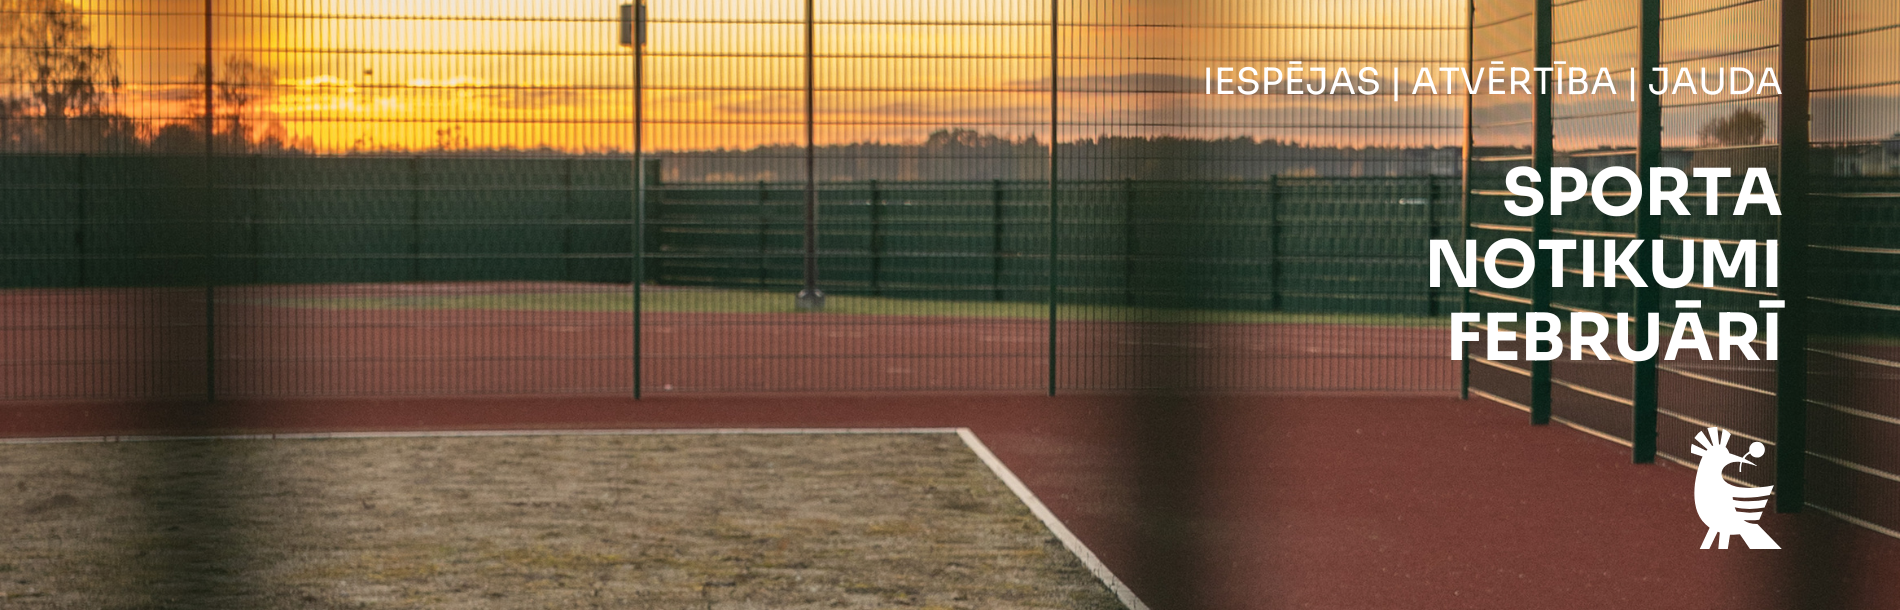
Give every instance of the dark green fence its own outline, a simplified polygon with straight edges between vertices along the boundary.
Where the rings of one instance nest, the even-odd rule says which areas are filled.
[[[269,284],[505,280],[628,281],[631,269],[631,166],[627,161],[601,158],[546,159],[310,157],[217,158],[211,165],[218,187],[206,189],[204,159],[187,157],[79,156],[0,156],[0,287],[150,286],[204,283],[207,269],[214,269],[218,284]]]
[[[626,283],[632,276],[632,184],[629,160],[609,158],[307,157],[220,157],[211,164],[218,187],[206,191],[203,159],[167,156],[0,156],[0,286],[55,287],[200,284],[213,272],[219,285],[525,280]],[[1457,220],[1452,180],[1431,178],[1280,178],[1255,182],[1191,183],[1136,181],[1071,183],[1063,188],[1057,285],[1066,303],[1137,305],[1165,304],[1224,309],[1434,315],[1446,311],[1457,295],[1424,286],[1426,240],[1449,235]],[[1049,281],[1048,207],[1043,183],[995,182],[826,184],[820,189],[821,285],[830,293],[947,300],[1044,301]],[[803,185],[790,183],[716,184],[653,184],[649,190],[647,278],[657,284],[795,290],[802,282]],[[1190,300],[1130,288],[1167,285],[1157,275],[1186,272],[1210,282]]]
[[[1058,284],[1063,303],[1131,305],[1174,303],[1205,308],[1436,315],[1452,300],[1453,293],[1440,294],[1424,285],[1426,243],[1456,222],[1454,201],[1440,192],[1451,182],[1424,178],[1355,179],[1286,178],[1244,183],[1092,182],[1066,184],[1062,192]],[[987,183],[866,183],[826,185],[821,194],[822,286],[831,293],[931,299],[1046,301],[1049,253],[1046,190],[1042,183],[996,181]],[[800,285],[803,208],[801,185],[759,183],[750,185],[666,185],[656,190],[651,221],[656,245],[649,276],[667,284],[795,290]],[[1210,279],[1209,289],[1190,302],[1131,288],[1169,285],[1155,275],[1184,272]],[[1167,235],[1197,235],[1195,243],[1175,243]],[[1169,223],[1191,225],[1188,231],[1164,230]]]

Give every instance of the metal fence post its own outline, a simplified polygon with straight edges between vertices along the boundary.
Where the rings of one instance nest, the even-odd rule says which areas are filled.
[[[251,283],[263,283],[261,258],[263,253],[260,224],[257,220],[258,210],[262,209],[262,192],[259,165],[261,161],[261,154],[251,154],[247,175],[250,197],[244,215],[249,251],[248,277]]]
[[[87,178],[88,168],[88,154],[79,154],[76,159],[76,171],[77,177],[75,181],[78,185],[75,201],[76,222],[74,242],[77,259],[76,279],[79,286],[84,287],[89,285],[88,269],[90,265],[88,235],[90,227],[89,208],[89,191]]]
[[[757,218],[758,228],[757,252],[758,256],[758,277],[757,284],[762,289],[768,284],[770,263],[769,256],[770,225],[769,218],[769,189],[766,181],[760,180],[758,184],[757,202],[758,206]]]
[[[1458,243],[1462,243],[1469,239],[1471,222],[1470,203],[1474,182],[1472,178],[1474,151],[1474,132],[1473,95],[1466,94],[1463,107],[1463,148],[1461,158],[1461,176],[1458,218],[1459,222]],[[1476,0],[1466,2],[1467,31],[1465,39],[1466,73],[1472,73],[1475,62]],[[1460,350],[1458,387],[1460,400],[1469,400],[1470,391],[1471,357],[1467,344],[1460,343]],[[1471,296],[1469,288],[1459,287],[1459,312],[1471,312]],[[1460,327],[1452,330],[1463,331],[1468,329]]]
[[[884,254],[884,239],[882,233],[882,195],[878,179],[869,180],[870,198],[870,230],[868,244],[870,255],[870,282],[874,296],[882,296],[881,273],[882,261]]]
[[[815,159],[815,0],[806,0],[804,28],[804,63],[805,73],[804,92],[805,110],[804,115],[805,145],[804,155],[805,175],[804,244],[803,287],[795,299],[796,307],[801,310],[822,311],[825,306],[825,295],[818,287],[818,232],[819,200],[815,185],[816,176]]]
[[[1436,208],[1438,196],[1438,182],[1435,176],[1425,176],[1426,186],[1426,230],[1428,243],[1439,238],[1439,229]],[[1439,300],[1440,288],[1428,285],[1425,306],[1425,312],[1428,317],[1436,317],[1439,313]]]
[[[1547,79],[1536,90],[1534,108],[1533,166],[1540,176],[1549,176],[1553,161],[1554,134],[1552,116],[1552,95]],[[1531,423],[1535,425],[1548,424],[1551,414],[1551,363],[1547,359],[1530,362],[1531,376],[1530,398]],[[1553,28],[1553,0],[1537,0],[1535,11],[1536,26],[1535,57],[1534,66],[1544,67],[1552,66]],[[1551,289],[1549,276],[1555,272],[1546,264],[1545,273],[1531,279],[1531,302],[1528,312],[1548,312],[1550,308]],[[1552,221],[1549,214],[1539,214],[1533,217],[1532,240],[1533,245],[1551,237]]]
[[[422,255],[421,241],[422,197],[422,189],[420,171],[420,156],[412,156],[409,160],[408,167],[409,189],[410,193],[409,236],[408,252],[409,258],[409,269],[408,274],[410,282],[418,282],[423,280],[421,259]]]
[[[1059,1],[1049,0],[1049,29],[1050,42],[1049,53],[1049,120],[1050,134],[1048,154],[1048,267],[1047,271],[1048,309],[1048,396],[1056,395],[1058,383],[1057,373],[1058,355],[1058,302],[1059,208],[1058,204],[1059,116]]]
[[[218,399],[217,318],[216,303],[218,271],[218,249],[217,210],[214,201],[217,195],[214,173],[215,156],[215,69],[213,61],[213,21],[212,0],[205,0],[203,18],[204,36],[203,59],[204,146],[203,163],[203,220],[206,237],[204,245],[204,283],[203,287],[205,336],[205,394],[207,402],[215,403]]]
[[[643,275],[647,283],[661,283],[666,280],[664,258],[651,255],[665,250],[667,245],[663,229],[667,223],[666,192],[663,187],[661,159],[647,158],[643,156],[640,177],[643,235],[641,255],[644,262]]]
[[[1651,169],[1661,166],[1661,108],[1659,96],[1651,92],[1651,87],[1659,82],[1659,76],[1651,69],[1660,65],[1661,0],[1641,0],[1641,72],[1644,76],[1642,87],[1639,91],[1637,171],[1639,175],[1648,175]],[[1635,463],[1653,463],[1656,454],[1659,381],[1658,363],[1653,358],[1633,363],[1631,460]],[[1632,312],[1639,322],[1649,313],[1660,312],[1660,290],[1653,286],[1636,288]],[[1661,237],[1661,217],[1639,212],[1635,214],[1637,240],[1655,240]],[[1646,248],[1639,250],[1637,263],[1639,269],[1652,269],[1651,257],[1663,255]],[[1637,323],[1635,345],[1645,345],[1661,337],[1649,337],[1649,326]]]
[[[630,41],[634,54],[634,80],[635,86],[633,128],[633,229],[631,237],[633,253],[631,275],[632,316],[631,325],[632,395],[637,401],[643,397],[643,287],[646,280],[647,216],[646,193],[646,165],[644,157],[644,66],[646,37],[646,8],[644,0],[637,0],[630,8],[631,15],[623,15],[623,19],[631,21],[634,31]]]
[[[1124,304],[1131,306],[1136,304],[1135,293],[1137,283],[1136,263],[1138,251],[1137,245],[1136,198],[1136,188],[1133,178],[1125,178],[1124,183],[1124,213],[1123,217],[1124,257]]]
[[[574,259],[573,229],[575,220],[574,199],[574,179],[576,159],[571,157],[566,160],[564,165],[562,225],[561,229],[562,277],[563,281],[574,281],[573,269]]]
[[[633,372],[632,385],[633,397],[637,400],[643,398],[643,359],[644,285],[647,281],[647,239],[649,228],[646,195],[646,175],[644,157],[636,146],[634,186],[634,229],[632,233],[632,326],[632,365]],[[637,93],[635,97],[644,97]]]
[[[1004,301],[1003,279],[1004,253],[1003,247],[1005,234],[1005,215],[1003,205],[1004,195],[1002,180],[992,180],[991,206],[992,224],[992,301]]]
[[[1783,213],[1778,224],[1780,296],[1785,308],[1780,313],[1779,361],[1776,371],[1776,512],[1799,512],[1805,503],[1805,472],[1807,437],[1807,361],[1808,321],[1810,314],[1807,273],[1809,204],[1808,198],[1810,123],[1808,36],[1808,2],[1804,0],[1782,0],[1780,64],[1782,71],[1779,164]]]
[[[1279,174],[1268,176],[1267,186],[1268,218],[1268,250],[1269,268],[1268,273],[1269,311],[1281,311],[1283,307],[1282,289],[1283,279],[1282,247],[1281,212],[1283,193],[1279,179]]]

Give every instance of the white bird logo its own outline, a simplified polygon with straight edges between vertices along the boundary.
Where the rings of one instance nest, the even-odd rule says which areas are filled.
[[[1729,453],[1727,445],[1732,433],[1715,427],[1711,427],[1696,436],[1690,452],[1701,457],[1694,487],[1697,512],[1702,521],[1710,528],[1701,545],[1701,549],[1709,549],[1719,536],[1718,549],[1729,549],[1730,536],[1740,535],[1749,549],[1776,549],[1780,548],[1755,521],[1760,517],[1774,486],[1742,487],[1731,485],[1724,479],[1723,470],[1731,464],[1755,465],[1744,457]],[[1760,457],[1766,453],[1762,442],[1753,442],[1746,457]]]

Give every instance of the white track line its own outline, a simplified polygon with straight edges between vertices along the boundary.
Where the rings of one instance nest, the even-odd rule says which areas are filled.
[[[548,429],[436,431],[383,431],[174,436],[121,435],[0,439],[0,445],[31,444],[192,441],[205,440],[285,440],[407,438],[509,437],[514,436],[618,436],[756,434],[762,435],[785,434],[953,434],[962,429],[956,428],[680,428],[676,429],[582,429],[570,430]]]
[[[1148,610],[1147,606],[1078,538],[1006,467],[969,428],[960,428],[955,431],[966,444],[1046,526],[1096,577],[1116,595],[1129,610]]]
[[[682,428],[673,429],[500,430],[331,432],[184,436],[161,436],[121,435],[0,439],[0,445],[14,445],[221,440],[281,440],[556,436],[739,435],[856,434],[955,434],[1083,564],[1131,610],[1150,610],[1078,537],[1064,525],[1006,465],[1002,463],[969,428]]]

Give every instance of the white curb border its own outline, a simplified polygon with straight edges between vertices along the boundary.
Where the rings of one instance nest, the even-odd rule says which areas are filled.
[[[378,431],[172,436],[118,435],[57,437],[0,438],[0,445],[80,443],[146,442],[212,440],[283,440],[336,439],[414,438],[508,437],[519,436],[624,436],[754,434],[951,434],[963,429],[957,428],[677,428],[671,429],[531,429],[436,431]]]
[[[1006,467],[969,428],[957,428],[956,433],[964,442],[1064,545],[1072,553],[1106,586],[1112,591],[1129,610],[1149,610],[1147,606],[1077,537]]]

